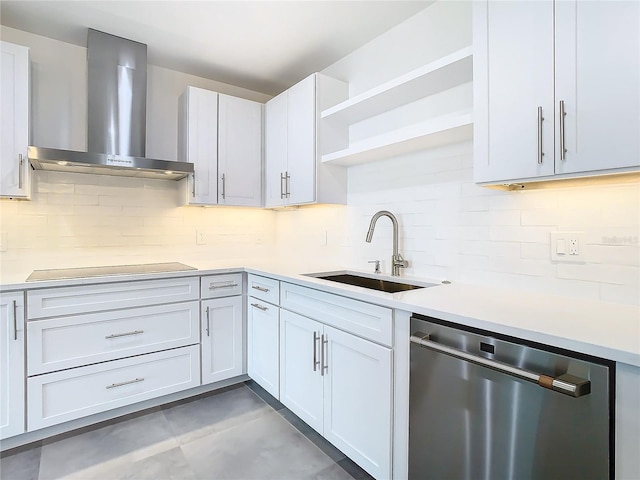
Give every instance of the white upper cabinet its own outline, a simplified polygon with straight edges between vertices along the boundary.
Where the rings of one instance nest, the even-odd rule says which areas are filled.
[[[482,1],[473,3],[474,68],[474,176],[477,183],[508,183],[637,170],[640,165],[640,40],[639,36],[640,4],[636,2],[572,1],[545,1],[516,2]]]
[[[185,181],[187,186],[187,203],[193,205],[216,205],[218,196],[217,187],[218,133],[218,93],[194,87],[188,87],[180,99],[180,112],[179,159],[194,164],[194,174]]]
[[[0,72],[1,78],[0,110],[1,118],[0,157],[0,196],[14,198],[30,198],[30,169],[27,157],[27,150],[29,139],[29,48],[4,42],[0,42],[2,55]]]
[[[564,132],[560,132],[560,122],[556,126],[556,137],[564,138],[565,156],[561,157],[561,143],[556,141],[556,173],[568,173],[640,166],[640,1],[584,1],[572,2],[560,1],[555,3],[556,25],[555,31],[556,45],[556,118],[560,118],[559,103],[564,102]]]
[[[262,174],[262,117],[263,105],[257,102],[234,97],[195,87],[188,87],[180,100],[180,124],[179,147],[180,159],[194,164],[195,174],[185,181],[187,203],[193,205],[261,206],[262,202],[261,178]]]
[[[315,199],[314,187],[315,183],[316,139],[316,76],[311,76],[288,89],[287,108],[287,135],[288,157],[286,177],[286,195],[287,203],[291,204],[312,203]]]
[[[288,159],[287,130],[287,114],[288,92],[285,91],[267,102],[265,109],[265,186],[266,194],[265,203],[267,207],[285,205],[285,189],[284,185]]]
[[[346,203],[346,171],[339,167],[324,165],[319,161],[319,146],[332,134],[321,130],[319,124],[319,114],[321,109],[345,99],[348,93],[348,84],[317,73],[308,77],[266,103],[265,124],[265,163],[266,207],[316,203]]]
[[[261,188],[262,176],[262,146],[263,104],[257,102],[221,94],[219,98],[218,133],[218,146],[219,150],[218,163],[218,204],[223,205],[246,206],[261,206],[262,202]]]

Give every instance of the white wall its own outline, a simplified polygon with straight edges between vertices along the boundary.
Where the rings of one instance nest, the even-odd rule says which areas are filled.
[[[380,219],[371,245],[364,241],[371,216],[378,210],[390,210],[398,217],[400,225],[400,251],[411,264],[405,274],[542,292],[640,305],[640,188],[638,184],[609,184],[515,192],[496,191],[474,185],[472,173],[472,141],[364,165],[348,167],[348,207],[332,207],[326,211],[302,209],[278,214],[278,250],[302,251],[307,257],[320,256],[339,258],[349,267],[370,270],[367,260],[382,259],[384,272],[390,272],[391,228],[388,219]],[[352,93],[357,93],[471,43],[471,3],[441,0],[323,71],[349,82]],[[550,261],[550,235],[551,231],[581,231],[585,234],[584,264],[561,264]],[[459,99],[471,109],[471,98],[464,86]],[[318,244],[319,228],[327,232],[327,246]],[[455,110],[464,109],[464,104],[456,104]]]
[[[32,201],[0,200],[0,233],[5,251],[0,252],[1,272],[29,272],[34,269],[58,268],[75,266],[174,261],[204,265],[231,263],[236,259],[259,258],[271,255],[275,244],[275,212],[260,209],[181,207],[179,182],[39,171],[35,170]],[[46,147],[87,150],[87,121],[86,48],[76,46],[2,26],[2,40],[30,47],[31,75],[31,144]],[[266,101],[270,96],[213,81],[149,65],[147,100],[147,156],[156,158],[177,159],[178,98],[188,84],[258,101]],[[196,245],[196,230],[205,231],[206,245]]]

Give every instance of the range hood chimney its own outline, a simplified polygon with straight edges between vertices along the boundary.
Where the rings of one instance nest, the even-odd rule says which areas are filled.
[[[145,158],[147,64],[147,45],[94,30],[89,28],[87,45],[88,71],[88,152],[82,152],[30,146],[28,155],[32,165],[36,169],[178,180],[194,172],[192,163]]]

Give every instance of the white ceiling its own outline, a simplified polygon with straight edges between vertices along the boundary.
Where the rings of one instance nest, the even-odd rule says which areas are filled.
[[[273,95],[281,92],[314,71],[320,71],[429,5],[434,0],[348,1],[341,0],[271,1],[143,1],[139,0],[121,1],[53,1],[1,0],[0,17],[2,25],[86,47],[87,29],[91,28],[147,44],[149,63]]]

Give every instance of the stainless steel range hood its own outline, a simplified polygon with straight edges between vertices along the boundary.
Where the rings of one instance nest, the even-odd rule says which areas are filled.
[[[145,158],[147,59],[147,47],[143,44],[94,30],[89,28],[87,45],[88,71],[88,152],[83,152],[30,146],[28,150],[29,160],[35,169],[179,180],[194,172],[193,163]]]

